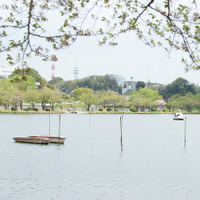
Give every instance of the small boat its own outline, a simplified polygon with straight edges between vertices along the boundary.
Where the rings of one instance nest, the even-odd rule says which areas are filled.
[[[27,137],[16,137],[12,138],[16,141],[14,142],[26,143],[41,144],[49,144],[49,139],[47,138],[42,138],[34,136],[31,136]]]
[[[173,120],[184,120],[184,117],[181,111],[179,113],[175,113],[174,116]]]
[[[64,144],[65,140],[65,137],[61,137],[60,134],[60,127],[61,121],[61,117],[59,114],[59,135],[57,136],[50,136],[50,122],[49,125],[49,136],[47,135],[37,135],[25,137],[14,137],[15,142],[27,143],[42,144],[56,143],[57,144]]]
[[[57,136],[49,136],[41,135],[38,135],[34,136],[28,136],[33,138],[48,139],[49,141],[49,143],[51,143],[64,144],[65,140],[65,137]]]
[[[50,113],[49,116],[49,135],[47,136],[42,136],[44,135],[38,137],[44,138],[48,138],[50,143],[63,144],[64,144],[65,140],[65,137],[63,137],[60,135],[61,129],[61,115],[59,115],[59,129],[58,136],[51,136],[50,133]]]
[[[69,113],[76,114],[77,114],[77,111],[72,111]]]
[[[61,117],[59,114],[59,132],[58,136],[51,136],[50,133],[50,114],[49,117],[49,135],[41,135],[29,136],[33,138],[48,139],[49,141],[49,143],[64,144],[65,140],[65,137],[60,136],[60,132],[61,126],[60,128],[61,124]]]
[[[60,144],[64,144],[65,140],[65,137],[57,136],[59,137],[55,136],[47,136],[46,138],[50,139],[49,140],[49,143],[55,143]],[[45,136],[41,136],[44,137],[45,138]]]

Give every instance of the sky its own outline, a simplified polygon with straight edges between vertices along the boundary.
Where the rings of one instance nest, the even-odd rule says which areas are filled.
[[[70,47],[55,52],[58,56],[59,62],[44,62],[38,57],[32,57],[28,65],[38,71],[42,77],[49,81],[53,72],[55,77],[60,77],[64,80],[74,80],[74,76],[73,71],[74,67],[78,67],[79,72],[78,79],[93,75],[115,74],[124,77],[128,81],[132,76],[134,81],[140,81],[167,84],[172,82],[179,77],[183,77],[191,83],[200,84],[200,71],[191,70],[188,72],[185,71],[185,66],[181,61],[182,56],[180,52],[173,51],[170,56],[167,54],[163,48],[152,48],[146,45],[141,41],[137,39],[134,33],[128,33],[118,37],[118,46],[112,47],[109,46],[105,47],[98,46],[97,38],[93,37],[88,37],[80,38]],[[7,66],[7,64],[0,55],[1,65]],[[55,67],[55,71],[50,70],[53,64]]]
[[[114,74],[123,76],[128,81],[132,76],[134,81],[155,82],[164,84],[168,84],[172,82],[178,77],[182,77],[186,79],[191,83],[200,84],[200,71],[191,70],[188,72],[185,71],[185,66],[181,61],[182,55],[177,51],[172,52],[170,56],[161,48],[152,48],[147,46],[141,41],[136,38],[134,34],[128,33],[118,38],[119,45],[114,47],[99,47],[96,37],[80,38],[70,47],[56,52],[58,56],[59,61],[55,63],[51,62],[43,62],[36,58],[32,58],[31,65],[46,79],[50,81],[52,73],[57,77],[61,77],[65,80],[73,80],[74,76],[73,71],[74,67],[78,67],[79,71],[78,78],[79,79],[92,75],[97,75]],[[55,71],[52,72],[51,67],[54,63],[55,66]]]
[[[170,56],[165,51],[163,48],[152,48],[145,45],[144,42],[139,40],[134,33],[129,32],[117,38],[119,45],[114,47],[99,47],[98,44],[97,38],[93,37],[87,37],[79,38],[73,45],[68,48],[56,51],[59,61],[54,63],[52,62],[44,62],[38,57],[32,57],[29,63],[29,66],[35,68],[47,81],[51,80],[52,72],[55,77],[60,77],[66,80],[73,80],[74,76],[73,71],[74,67],[78,67],[79,70],[78,79],[93,75],[98,75],[113,74],[120,75],[126,79],[124,80],[129,80],[132,76],[134,81],[155,82],[163,84],[168,84],[172,82],[178,77],[182,77],[186,79],[191,83],[200,84],[200,70],[198,71],[190,70],[189,72],[185,72],[185,66],[181,61],[182,56],[180,52],[173,51]],[[54,15],[50,15],[49,23],[51,33],[55,30],[55,24],[61,21]],[[4,59],[0,53],[0,66],[6,66],[5,57]],[[55,66],[55,71],[53,73],[50,67],[54,64]]]

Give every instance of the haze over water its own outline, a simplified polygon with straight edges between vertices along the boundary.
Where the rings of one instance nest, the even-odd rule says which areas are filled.
[[[43,114],[31,115],[19,115],[1,114],[0,119],[1,123],[0,128],[1,132],[0,149],[0,200],[33,200],[37,199],[54,200],[61,200],[65,199],[76,200],[93,200],[97,199],[106,200],[130,200],[134,199],[141,200],[170,200],[175,199],[188,200],[196,200],[200,199],[199,189],[200,187],[200,138],[199,127],[200,115],[187,115],[187,146],[184,147],[183,135],[184,131],[184,122],[173,121],[173,115],[124,115],[123,132],[123,152],[121,152],[120,139],[120,115],[114,115],[62,114],[61,135],[66,137],[66,141],[64,145],[39,145],[15,143],[11,138],[15,136],[42,135],[48,134],[48,115]],[[58,114],[51,115],[51,135],[58,135]]]

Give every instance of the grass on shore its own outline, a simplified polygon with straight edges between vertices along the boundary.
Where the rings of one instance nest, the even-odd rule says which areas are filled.
[[[0,110],[0,114],[47,114],[50,112],[48,111],[28,111],[20,110],[16,111],[6,110]],[[62,114],[66,112],[63,111],[51,111],[51,114]]]
[[[99,111],[91,111],[86,113],[95,114],[173,114],[176,112],[153,112],[155,111],[149,112],[138,112],[122,111],[105,111],[107,112]],[[186,114],[200,114],[200,113],[199,111],[189,112],[185,112],[187,111],[181,113]]]
[[[138,112],[122,111],[77,111],[77,113],[81,113],[96,114],[173,114],[176,112],[159,112],[155,111],[149,112]],[[47,113],[56,114],[60,114],[69,113],[71,112],[63,111],[46,111],[42,110],[36,111],[28,111],[20,110],[16,111],[6,110],[0,110],[0,114],[49,114]],[[188,112],[184,111],[181,113],[186,114],[200,114],[200,112],[196,110],[192,112]]]

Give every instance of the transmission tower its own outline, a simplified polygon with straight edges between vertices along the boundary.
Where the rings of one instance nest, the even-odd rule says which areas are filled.
[[[79,71],[78,67],[74,67],[73,72],[75,81],[78,77]]]
[[[55,68],[54,63],[51,67],[52,75],[51,76],[51,80],[55,79],[54,78],[54,74]]]

